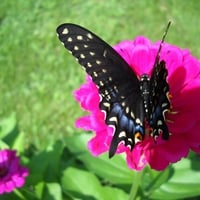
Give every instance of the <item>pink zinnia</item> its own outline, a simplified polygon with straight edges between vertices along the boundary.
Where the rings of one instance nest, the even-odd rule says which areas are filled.
[[[188,153],[190,149],[200,154],[200,108],[198,105],[200,101],[200,64],[198,60],[192,56],[188,50],[184,50],[170,44],[165,43],[162,48],[160,55],[160,60],[165,60],[168,73],[168,77],[167,78],[170,90],[170,97],[171,109],[166,115],[166,121],[170,134],[171,134],[169,140],[163,140],[159,137],[156,143],[153,138],[145,138],[143,142],[137,143],[132,151],[127,148],[120,145],[118,148],[116,153],[125,153],[128,166],[132,169],[140,170],[144,168],[146,164],[149,164],[151,168],[158,170],[164,170],[170,163],[174,163],[178,161],[183,157],[187,157]],[[96,156],[108,151],[113,135],[113,130],[111,127],[107,126],[104,120],[104,114],[100,111],[99,106],[100,97],[99,96],[98,89],[89,77],[87,77],[86,82],[74,93],[75,97],[83,109],[91,113],[87,116],[82,117],[76,121],[76,127],[86,130],[90,130],[95,132],[95,136],[88,142],[88,147],[92,154]],[[133,41],[124,41],[115,46],[114,49],[123,57],[133,70],[139,77],[144,73],[151,75],[152,68],[154,64],[156,55],[160,44],[160,42],[153,44],[145,37],[139,36]]]
[[[0,194],[12,192],[15,188],[18,188],[23,186],[25,182],[25,177],[29,175],[27,168],[23,167],[21,167],[19,161],[20,161],[19,157],[16,156],[16,151],[12,150],[8,150],[7,149],[3,150],[0,150]]]

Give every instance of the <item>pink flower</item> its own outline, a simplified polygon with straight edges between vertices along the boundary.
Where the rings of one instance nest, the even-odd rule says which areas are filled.
[[[188,153],[190,149],[200,154],[200,107],[198,106],[200,101],[200,62],[190,54],[189,50],[184,50],[170,44],[164,43],[160,56],[160,60],[165,60],[168,71],[168,80],[170,91],[170,96],[171,110],[166,115],[166,120],[169,131],[171,134],[169,140],[162,140],[159,136],[157,143],[155,143],[153,138],[146,138],[141,142],[136,144],[132,151],[122,145],[118,149],[116,153],[125,153],[128,166],[132,169],[140,170],[144,168],[146,164],[149,164],[151,168],[158,170],[164,170],[170,163],[174,163],[178,161],[183,157],[187,157]],[[89,115],[82,117],[76,121],[76,127],[86,130],[90,130],[95,132],[95,136],[88,142],[88,147],[92,154],[95,156],[108,151],[112,138],[113,131],[112,128],[107,126],[104,121],[104,114],[100,111],[99,106],[100,98],[98,94],[98,90],[96,86],[88,76],[85,82],[74,94],[76,99],[81,105],[82,109],[89,111]],[[140,76],[144,73],[151,74],[152,69],[160,42],[153,44],[145,37],[140,36],[132,41],[124,41],[115,46],[114,49],[123,57],[138,76]]]
[[[23,186],[25,181],[24,178],[29,174],[27,169],[23,167],[20,166],[19,159],[16,155],[16,151],[12,150],[4,149],[6,150],[0,150],[0,194],[11,192],[16,188],[18,188]]]

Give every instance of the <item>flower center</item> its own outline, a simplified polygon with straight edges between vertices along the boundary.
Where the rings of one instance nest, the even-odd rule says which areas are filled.
[[[8,169],[4,166],[0,166],[0,178],[2,178],[6,176],[8,171]]]

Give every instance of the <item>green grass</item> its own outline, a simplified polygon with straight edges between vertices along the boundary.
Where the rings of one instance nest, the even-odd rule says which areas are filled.
[[[84,74],[81,68],[65,50],[58,40],[55,31],[56,27],[60,24],[66,22],[71,22],[83,25],[97,34],[112,45],[124,39],[131,39],[138,35],[144,35],[148,37],[153,41],[160,40],[168,20],[172,20],[173,24],[169,31],[166,41],[172,43],[181,47],[190,49],[193,55],[200,57],[200,24],[199,15],[200,1],[172,0],[165,1],[153,0],[134,1],[130,0],[110,0],[112,1],[98,0],[89,1],[81,0],[59,0],[55,1],[47,0],[31,0],[27,1],[21,0],[13,1],[1,0],[0,9],[0,38],[1,42],[0,55],[0,116],[2,119],[15,111],[20,128],[27,136],[27,144],[32,141],[38,146],[44,147],[53,140],[61,139],[78,131],[73,126],[75,119],[82,114],[80,107],[74,100],[72,96],[72,91],[77,88],[84,80]]]

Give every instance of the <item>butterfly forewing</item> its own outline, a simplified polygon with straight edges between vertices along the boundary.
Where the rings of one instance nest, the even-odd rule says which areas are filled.
[[[123,143],[131,149],[134,147],[135,141],[134,135],[137,131],[144,135],[143,124],[144,119],[143,108],[141,113],[141,107],[143,106],[142,99],[140,94],[139,81],[134,73],[126,62],[113,48],[93,33],[86,29],[77,25],[71,24],[62,24],[57,29],[58,37],[67,49],[77,58],[79,63],[83,66],[86,71],[91,77],[94,82],[98,87],[101,96],[100,109],[105,112],[105,120],[108,125],[112,125],[114,128],[114,135],[110,147],[109,156],[112,157],[116,151],[119,143]]]
[[[57,31],[59,38],[66,48],[77,58],[79,63],[86,69],[86,71],[92,78],[97,85],[99,85],[96,79],[99,79],[103,77],[108,78],[111,74],[112,78],[122,80],[129,79],[134,82],[138,82],[137,78],[128,65],[122,58],[114,49],[101,39],[93,33],[86,29],[77,25],[71,24],[61,24],[57,29]],[[118,73],[120,73],[120,77]]]

